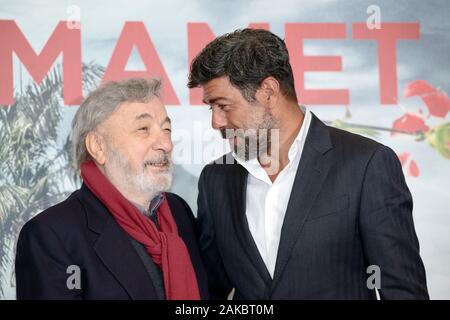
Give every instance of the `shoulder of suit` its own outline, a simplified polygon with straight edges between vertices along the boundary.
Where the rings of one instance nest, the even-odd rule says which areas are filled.
[[[230,165],[237,164],[237,162],[233,156],[231,152],[229,152],[216,159],[215,160],[210,162],[208,165],[221,165],[226,164]]]
[[[84,207],[77,197],[78,189],[67,198],[67,199],[52,206],[39,213],[27,222],[24,226],[24,228],[33,228],[44,225],[59,233],[58,231],[63,233],[70,229],[76,229],[76,225],[85,225]]]
[[[183,198],[178,195],[174,193],[168,192],[166,192],[166,194],[167,200],[171,209],[173,217],[174,217],[177,222],[178,225],[183,220],[178,221],[180,217],[184,216],[191,220],[192,221],[194,217],[193,213],[189,205]]]
[[[237,162],[233,156],[231,152],[229,152],[209,163],[203,168],[202,173],[204,172],[213,173],[218,173],[223,172],[227,173],[231,171],[235,171],[235,170],[243,167],[239,164]]]
[[[186,201],[180,196],[174,193],[170,192],[166,192],[166,197],[168,202],[171,203],[177,203],[182,205],[190,209],[190,208]]]
[[[327,126],[329,130],[330,134],[330,138],[332,142],[334,148],[346,154],[355,155],[365,155],[370,156],[374,153],[380,148],[385,147],[384,145],[370,138],[357,134],[337,128]]]

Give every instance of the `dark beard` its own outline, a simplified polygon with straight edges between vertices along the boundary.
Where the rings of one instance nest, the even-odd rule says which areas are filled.
[[[270,149],[271,145],[271,130],[267,130],[262,131],[258,130],[255,135],[249,135],[239,136],[240,139],[243,140],[243,143],[238,143],[230,142],[233,152],[237,155],[240,160],[247,161],[259,157],[268,153]]]

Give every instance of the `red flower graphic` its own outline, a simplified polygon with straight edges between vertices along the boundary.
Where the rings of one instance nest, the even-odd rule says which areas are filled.
[[[431,116],[439,117],[444,118],[450,110],[450,100],[445,92],[439,90],[435,88],[423,80],[419,80],[411,82],[407,85],[404,91],[404,97],[420,96],[420,97],[427,107]]]
[[[407,85],[404,91],[404,96],[406,97],[419,96],[428,94],[432,93],[436,91],[436,89],[430,85],[424,80],[417,80],[412,82]]]
[[[420,171],[418,166],[415,160],[411,159],[410,158],[410,153],[408,152],[404,152],[402,153],[397,155],[401,163],[402,167],[407,167],[406,172],[406,176],[414,177],[418,177],[420,175]]]
[[[450,100],[446,93],[442,91],[436,91],[436,92],[428,95],[422,96],[421,97],[421,98],[426,105],[429,111],[430,115],[432,115],[438,117],[444,118],[450,110]]]
[[[410,156],[410,153],[408,152],[404,152],[400,154],[397,154],[398,157],[400,161],[402,166],[404,166],[406,162]]]
[[[406,114],[399,118],[394,121],[392,128],[395,130],[402,131],[406,133],[411,133],[426,132],[430,129],[429,128],[425,123],[425,122],[421,116],[416,114],[410,113],[406,113]],[[395,134],[395,132],[391,132],[391,136]]]
[[[411,160],[407,171],[406,174],[407,176],[418,177],[420,174],[419,168],[414,160]]]
[[[382,132],[389,132],[392,136],[396,134],[402,134],[414,137],[414,141],[425,141],[445,159],[450,159],[450,122],[438,121],[429,118],[432,116],[444,119],[450,113],[450,100],[446,92],[432,86],[424,80],[416,80],[406,85],[404,92],[404,97],[419,96],[429,111],[428,115],[425,115],[421,108],[418,112],[408,112],[405,107],[399,104],[399,107],[404,111],[403,115],[394,121],[391,128],[382,126],[350,123],[345,120],[336,120],[332,122],[328,121],[327,123],[335,127],[355,133],[364,135],[375,138]],[[413,177],[419,177],[420,173],[419,167],[416,161],[411,158],[410,152],[404,152],[397,155],[404,170],[406,176]],[[349,114],[348,106],[346,106],[346,119],[350,118]]]

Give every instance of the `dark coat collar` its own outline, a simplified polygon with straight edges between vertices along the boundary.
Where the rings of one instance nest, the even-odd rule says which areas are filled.
[[[130,237],[117,223],[107,209],[95,196],[84,183],[77,195],[85,210],[88,228],[98,236],[93,245],[94,250],[104,265],[113,275],[127,293],[131,299],[155,299],[155,289],[141,259],[132,244]]]

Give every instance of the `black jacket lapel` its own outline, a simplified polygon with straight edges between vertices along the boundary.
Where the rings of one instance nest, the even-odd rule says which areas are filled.
[[[233,171],[229,176],[228,182],[229,184],[226,189],[231,191],[231,199],[230,203],[233,223],[236,230],[236,234],[239,240],[240,244],[244,249],[252,264],[267,285],[271,283],[271,278],[250,231],[246,215],[246,190],[248,173],[245,168],[238,164],[231,165]]]
[[[298,168],[292,189],[285,216],[281,232],[281,235],[272,287],[273,290],[281,276],[294,246],[300,234],[305,221],[312,207],[324,181],[328,174],[331,164],[330,158],[328,152],[332,147],[328,129],[313,113],[312,118],[301,159]]]
[[[151,294],[154,290],[149,277],[129,238],[121,228],[111,218],[107,223],[103,232],[99,237],[97,241],[93,246],[99,257],[132,299],[145,299],[154,298]]]
[[[89,229],[98,234],[98,238],[93,245],[95,251],[101,260],[127,293],[131,299],[155,299],[155,290],[148,274],[141,260],[133,246],[129,237],[123,229],[116,223],[114,219],[100,201],[98,200],[83,183],[81,190],[81,199],[85,207]]]

